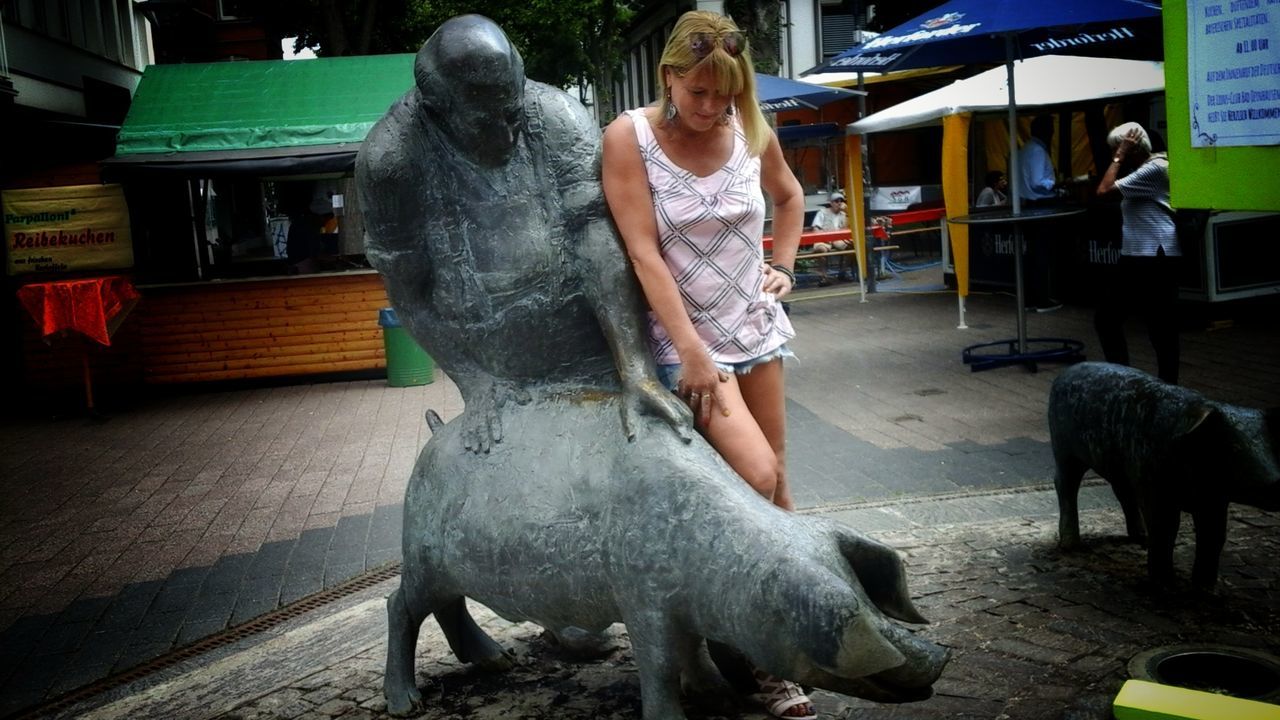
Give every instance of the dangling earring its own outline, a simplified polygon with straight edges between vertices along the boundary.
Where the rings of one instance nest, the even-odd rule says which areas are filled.
[[[669,90],[666,97],[667,108],[666,106],[665,118],[668,123],[674,121],[677,115],[677,109],[673,102]]]
[[[725,111],[725,115],[730,117],[734,115],[734,106],[731,104],[726,107]]]

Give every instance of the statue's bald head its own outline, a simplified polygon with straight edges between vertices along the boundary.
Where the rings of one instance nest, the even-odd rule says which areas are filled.
[[[521,123],[525,77],[522,58],[500,27],[490,19],[477,15],[463,15],[448,20],[431,35],[417,55],[415,63],[415,80],[427,108],[461,151],[486,164],[506,161],[514,144]]]

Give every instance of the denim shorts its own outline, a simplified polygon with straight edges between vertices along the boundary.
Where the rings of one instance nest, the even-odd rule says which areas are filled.
[[[784,344],[776,349],[756,358],[735,363],[725,363],[717,362],[716,365],[721,371],[741,375],[749,374],[754,367],[761,364],[767,363],[779,358],[796,358],[795,354]],[[677,391],[681,372],[682,364],[675,363],[673,364],[658,364],[657,369],[658,378],[663,385],[673,392]]]

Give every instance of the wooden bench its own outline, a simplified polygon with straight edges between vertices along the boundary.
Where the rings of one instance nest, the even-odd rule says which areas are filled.
[[[866,227],[869,244],[872,239],[880,241],[867,249],[872,252],[883,252],[898,249],[899,245],[892,245],[884,243],[892,236],[935,231],[941,229],[941,222],[945,215],[944,208],[930,208],[878,215],[875,217],[887,217],[890,221],[888,227],[876,223]],[[840,255],[854,255],[857,251],[852,247],[847,250],[835,250],[827,252],[812,252],[812,246],[817,243],[833,243],[839,241],[853,242],[852,233],[847,229],[825,231],[807,231],[801,234],[797,260]],[[766,256],[771,256],[772,248],[772,236],[764,236],[763,245]]]

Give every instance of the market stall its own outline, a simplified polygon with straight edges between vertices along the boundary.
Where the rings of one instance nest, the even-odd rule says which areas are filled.
[[[381,279],[363,260],[363,229],[352,181],[354,159],[368,130],[413,83],[413,54],[284,61],[162,65],[147,67],[118,138],[116,155],[103,162],[103,177],[123,186],[132,221],[136,261],[131,274],[142,298],[135,314],[142,378],[149,383],[195,382],[377,370],[386,364],[377,311],[388,303]]]

